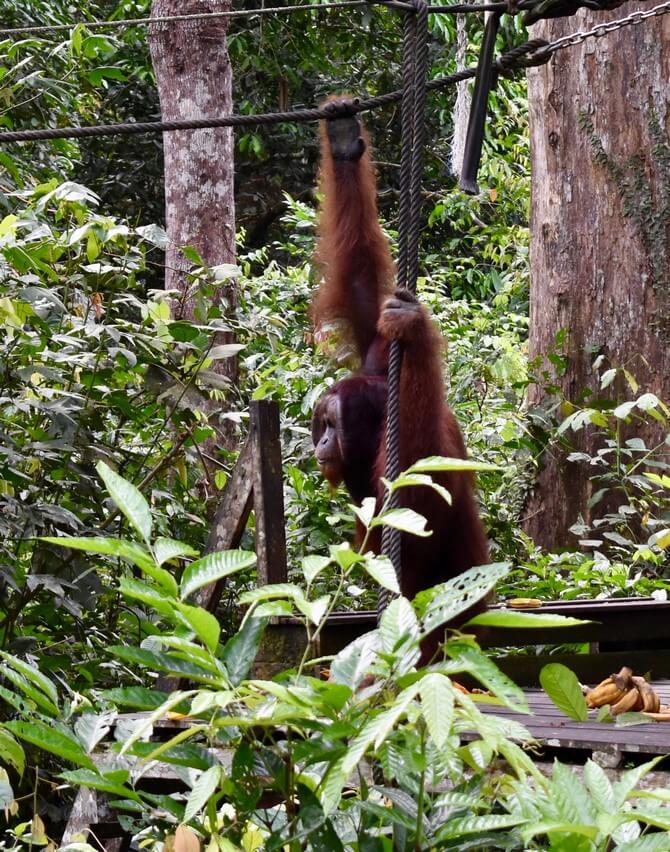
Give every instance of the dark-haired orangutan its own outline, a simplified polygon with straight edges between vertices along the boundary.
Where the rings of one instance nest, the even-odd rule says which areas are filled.
[[[428,314],[409,291],[394,290],[394,266],[386,239],[378,223],[375,176],[367,137],[356,116],[326,120],[321,126],[321,208],[317,257],[325,278],[313,301],[312,314],[316,330],[335,325],[349,338],[362,364],[357,372],[334,385],[318,402],[313,417],[312,431],[316,457],[324,477],[335,486],[343,481],[355,503],[373,495],[380,502],[384,494],[380,479],[385,467],[385,430],[389,341],[402,340],[403,352],[400,388],[400,467],[402,471],[421,458],[435,455],[466,458],[465,446],[455,418],[445,401],[441,359],[441,340]],[[424,515],[432,535],[426,538],[402,534],[402,593],[410,599],[419,591],[453,577],[474,566],[488,563],[488,546],[474,499],[472,475],[465,472],[434,473],[434,480],[447,488],[453,498],[451,507],[432,489],[423,485],[401,489],[402,504]]]

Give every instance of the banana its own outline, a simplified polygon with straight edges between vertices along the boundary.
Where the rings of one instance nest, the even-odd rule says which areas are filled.
[[[623,666],[618,673],[611,675],[611,678],[620,690],[625,691],[631,687],[631,681],[633,673],[629,667]]]
[[[528,598],[514,598],[506,600],[506,606],[510,608],[521,609],[538,608],[542,606],[542,602],[540,599]]]
[[[591,708],[595,708],[609,704],[617,703],[625,694],[624,690],[617,686],[612,677],[604,680],[599,684],[588,692],[586,696],[587,705]]]
[[[659,722],[670,722],[670,711],[666,712],[644,712],[644,715]]]
[[[658,713],[660,709],[660,699],[657,693],[643,677],[633,675],[632,680],[641,695],[643,705],[640,709],[647,712]]]
[[[625,712],[632,711],[642,707],[642,698],[637,688],[633,687],[626,692],[615,704],[611,705],[610,710],[611,715],[615,716]]]

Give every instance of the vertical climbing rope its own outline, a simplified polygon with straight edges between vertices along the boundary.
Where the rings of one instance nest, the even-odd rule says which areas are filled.
[[[419,268],[419,248],[423,154],[425,135],[425,120],[426,80],[428,68],[428,6],[425,0],[412,0],[412,10],[406,13],[404,23],[403,54],[403,90],[402,103],[400,197],[398,255],[398,286],[415,291]],[[390,346],[388,376],[388,394],[386,428],[386,467],[385,474],[388,479],[395,479],[400,472],[400,430],[399,425],[400,379],[402,359],[402,345],[395,340]],[[390,527],[382,527],[382,551],[393,563],[397,577],[401,581],[401,532]],[[382,588],[378,602],[378,619],[389,603],[389,593]],[[392,495],[388,509],[399,505],[397,492]]]

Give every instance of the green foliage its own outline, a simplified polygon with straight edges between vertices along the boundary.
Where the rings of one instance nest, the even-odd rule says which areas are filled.
[[[569,717],[578,721],[586,721],[588,714],[586,702],[579,683],[574,673],[564,665],[558,664],[550,664],[543,667],[540,676],[540,683],[555,705]]]
[[[523,693],[481,652],[470,635],[455,634],[447,639],[444,659],[417,671],[420,641],[450,616],[463,612],[505,574],[505,566],[489,566],[427,591],[413,603],[399,596],[387,606],[377,629],[357,639],[331,659],[329,681],[315,679],[311,649],[336,601],[315,596],[314,581],[330,561],[339,573],[338,595],[356,572],[369,570],[376,557],[333,546],[328,559],[310,556],[303,565],[307,587],[289,583],[259,588],[242,596],[248,607],[238,632],[224,644],[218,643],[218,626],[207,611],[183,603],[197,588],[245,569],[254,554],[228,551],[193,561],[169,590],[161,575],[158,554],[167,552],[164,540],[153,538],[149,506],[136,488],[100,464],[100,472],[118,509],[127,517],[140,540],[123,542],[144,554],[136,562],[142,578],[122,581],[122,594],[146,610],[156,630],[141,646],[125,645],[108,649],[119,660],[140,666],[145,684],[159,672],[192,680],[194,687],[167,695],[149,687],[119,688],[62,698],[50,678],[12,654],[3,654],[5,673],[13,673],[2,697],[16,708],[19,718],[0,726],[0,754],[17,773],[24,771],[24,744],[53,756],[61,780],[110,795],[123,825],[146,846],[215,844],[221,849],[300,849],[485,848],[527,849],[530,841],[596,851],[637,840],[648,825],[670,837],[670,810],[664,790],[639,792],[636,785],[657,761],[627,772],[613,785],[598,766],[587,762],[583,783],[560,763],[548,779],[535,767],[523,747],[531,741],[523,725],[481,711],[479,704],[490,700],[527,713]],[[297,667],[267,680],[254,675],[252,670],[267,623],[267,602],[280,603],[303,624],[307,633],[304,655]],[[186,794],[158,798],[133,782],[146,760],[180,769]],[[162,718],[175,711],[185,722],[169,740],[147,741]],[[479,681],[488,691],[476,701],[453,681],[465,673]],[[552,693],[575,705],[563,674],[552,678]],[[123,708],[150,711],[128,724],[118,713]],[[16,809],[7,774],[3,796],[7,809]],[[384,771],[384,783],[372,782],[373,765]],[[97,537],[92,553],[100,553],[106,539]],[[104,742],[115,727],[115,746]],[[109,552],[119,548],[118,540],[109,539]],[[13,831],[21,847],[21,829]],[[445,466],[438,458],[429,467]]]
[[[143,552],[135,562],[143,578],[122,580],[121,591],[132,602],[146,608],[156,629],[141,646],[124,645],[108,649],[117,659],[143,667],[145,683],[157,671],[195,681],[195,687],[164,698],[148,687],[112,690],[64,701],[48,677],[13,655],[4,654],[6,672],[14,673],[3,697],[19,709],[22,718],[4,724],[0,741],[6,760],[21,772],[25,758],[19,740],[76,767],[60,773],[63,780],[111,794],[119,811],[133,817],[132,832],[143,831],[145,842],[160,842],[179,831],[219,843],[245,847],[251,834],[259,834],[268,848],[280,848],[300,836],[302,848],[321,849],[326,837],[330,848],[355,849],[368,838],[384,844],[399,832],[414,846],[494,833],[504,841],[525,819],[492,812],[487,800],[487,770],[497,754],[504,755],[515,778],[542,780],[520,745],[529,738],[522,726],[484,715],[470,696],[455,688],[452,678],[465,671],[479,679],[499,701],[524,711],[523,696],[466,637],[447,642],[448,659],[417,672],[419,642],[450,613],[464,612],[473,601],[473,582],[445,584],[425,595],[417,611],[405,598],[397,597],[385,611],[378,628],[336,654],[328,683],[312,677],[311,649],[334,603],[315,596],[312,582],[323,565],[311,558],[306,567],[307,589],[294,584],[262,587],[241,597],[249,605],[238,633],[222,645],[218,641],[218,624],[207,611],[183,603],[197,588],[245,569],[254,555],[230,550],[191,562],[170,591],[162,578],[156,554],[164,545],[153,539],[149,506],[136,488],[101,464],[100,471],[116,506],[129,520],[141,541],[124,543]],[[297,668],[268,681],[249,675],[267,622],[267,601],[279,602],[304,623],[307,634],[305,653]],[[149,759],[189,767],[187,797],[177,797],[160,813],[151,807],[156,798],[134,786],[132,772],[102,758],[101,743],[116,723],[117,752],[136,766]],[[331,548],[330,559],[340,576],[340,593],[352,574],[369,569],[378,559],[343,546]],[[178,709],[189,723],[167,742],[147,743],[147,737],[164,714]],[[118,706],[152,710],[134,726],[121,726]],[[380,761],[392,787],[370,785],[369,761]],[[474,597],[486,594],[505,568],[491,566]],[[477,731],[475,742],[459,746],[459,732]],[[454,787],[448,796],[435,790],[447,777]],[[94,539],[94,554],[104,549],[105,538]],[[114,553],[119,545],[113,538],[107,548]],[[66,547],[74,543],[64,537],[57,542]],[[356,796],[342,794],[354,784]],[[397,808],[382,806],[389,798]],[[451,817],[445,825],[445,806]]]
[[[505,803],[511,813],[528,821],[519,831],[527,844],[535,844],[545,839],[548,845],[542,844],[542,848],[573,850],[581,852],[599,852],[611,849],[620,850],[648,850],[663,849],[668,843],[670,809],[664,803],[667,798],[662,790],[641,793],[636,787],[662,758],[659,757],[647,763],[624,772],[617,781],[611,782],[604,770],[590,759],[584,767],[583,780],[572,770],[556,762],[552,777],[543,788],[528,787],[515,781],[511,781],[512,793]],[[648,833],[649,827],[662,829],[660,833]]]
[[[99,553],[95,572],[81,557],[82,538],[95,529],[131,525],[145,542],[156,536],[154,576],[169,592],[174,581],[164,565],[193,553],[189,545],[201,546],[205,531],[191,522],[204,514],[204,503],[194,486],[203,477],[199,445],[213,434],[207,415],[207,399],[227,393],[211,365],[241,348],[212,347],[210,329],[221,327],[220,313],[208,300],[216,277],[226,270],[194,271],[193,287],[198,296],[197,323],[172,322],[169,293],[146,293],[147,268],[166,235],[157,227],[132,228],[97,212],[98,199],[79,183],[51,181],[14,197],[14,212],[0,220],[0,409],[0,572],[4,586],[0,610],[0,646],[7,649],[16,641],[41,649],[46,634],[58,649],[43,663],[70,671],[73,656],[83,663],[75,670],[73,688],[100,672],[99,645],[136,627],[135,616],[118,604],[117,580],[134,565],[146,569],[147,555],[139,545],[116,538],[86,539],[86,547]],[[139,493],[125,516],[114,513],[98,487],[96,464],[113,495],[120,475],[150,487],[153,527],[145,499]],[[53,536],[66,533],[80,537],[65,558],[54,546]],[[188,543],[175,542],[174,536],[191,537]]]

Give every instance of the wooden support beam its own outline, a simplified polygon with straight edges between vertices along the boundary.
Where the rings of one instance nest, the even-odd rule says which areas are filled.
[[[250,404],[250,432],[225,489],[216,511],[205,550],[206,554],[238,547],[247,524],[251,510],[254,509],[258,584],[285,582],[287,577],[285,527],[279,407],[273,400],[257,400]],[[222,594],[223,582],[201,588],[194,596],[195,603],[211,611],[216,609]]]
[[[251,402],[251,437],[253,445],[253,501],[255,521],[258,585],[287,582],[287,571],[285,525],[279,411],[278,404],[269,400],[260,400]]]

